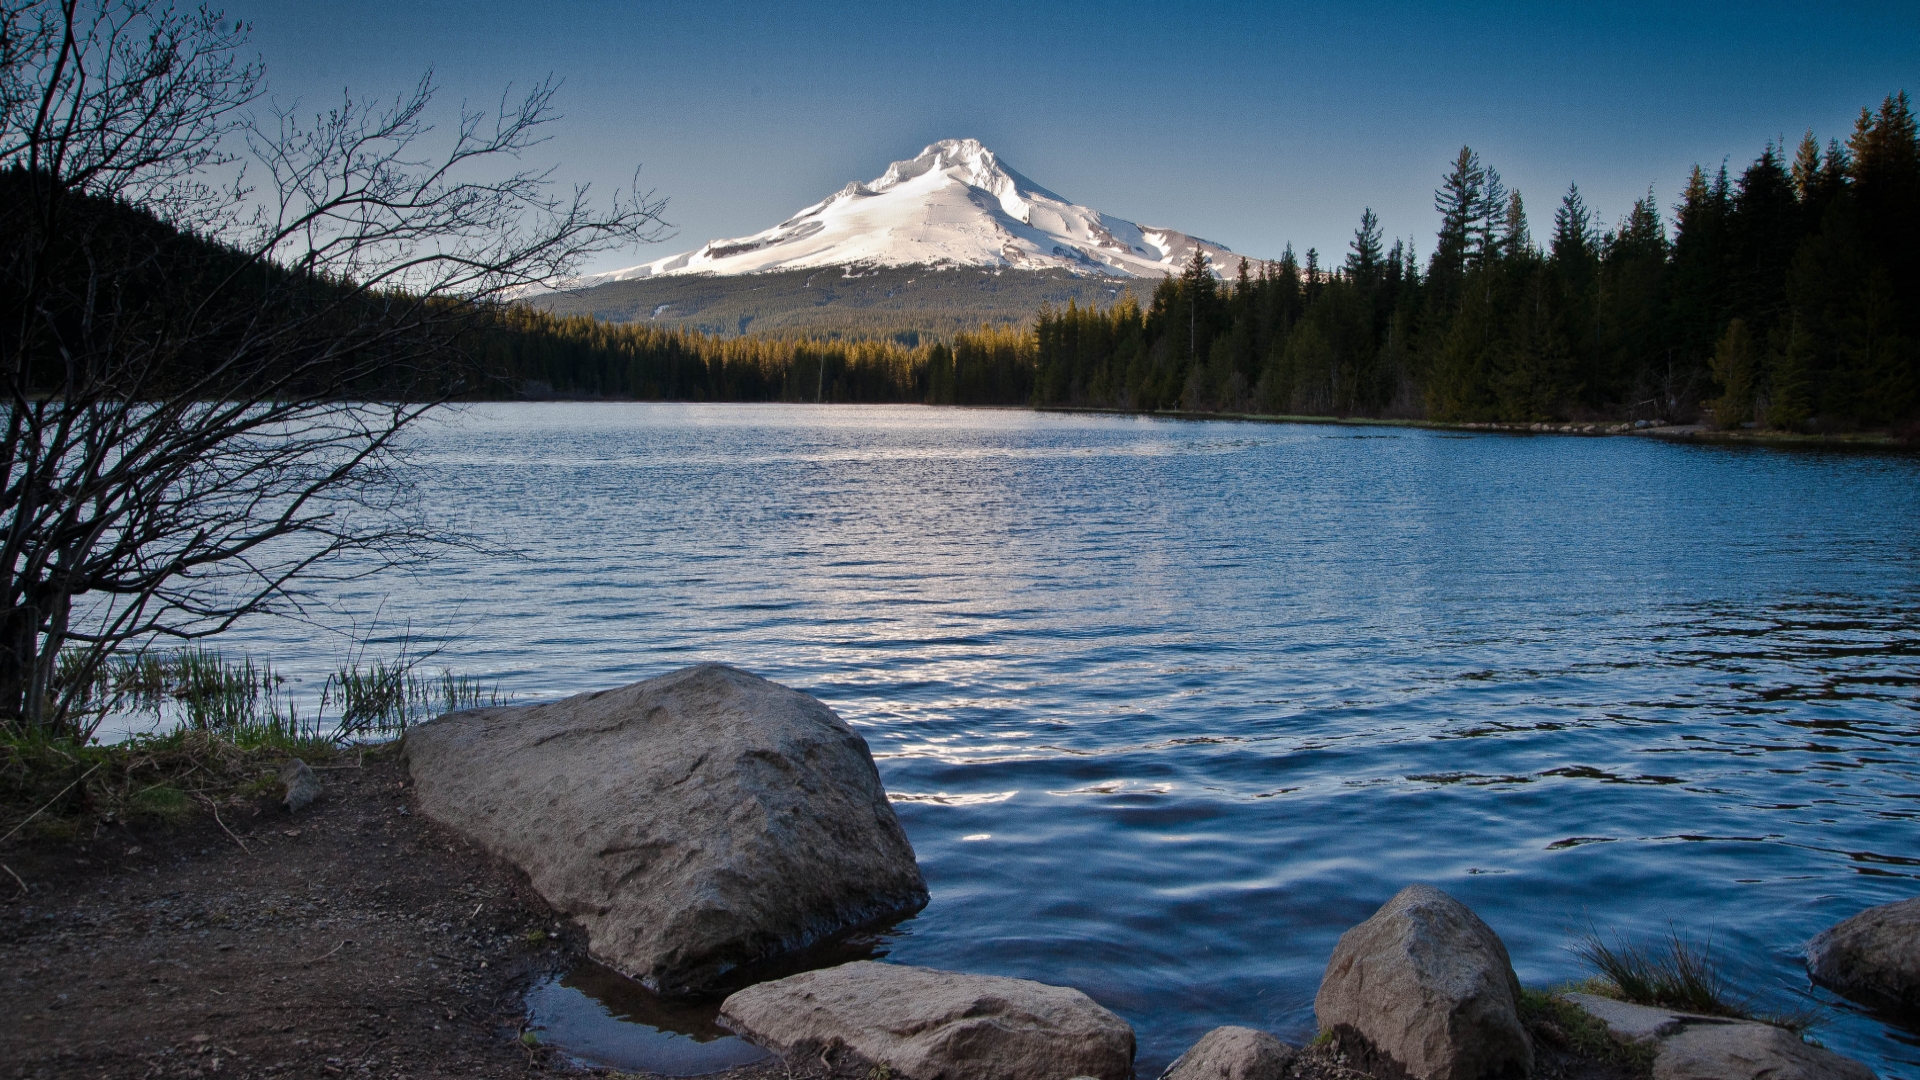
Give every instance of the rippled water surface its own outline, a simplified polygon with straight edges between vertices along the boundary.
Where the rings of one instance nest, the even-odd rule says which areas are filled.
[[[449,630],[448,664],[497,679],[523,702],[622,683],[700,660],[726,660],[821,696],[866,735],[929,880],[933,902],[893,936],[893,960],[1076,985],[1135,1024],[1148,1076],[1209,1027],[1234,1022],[1308,1038],[1316,984],[1336,938],[1408,881],[1433,882],[1472,905],[1506,940],[1523,981],[1546,985],[1585,974],[1567,947],[1591,927],[1647,939],[1673,928],[1712,945],[1737,985],[1773,1009],[1819,1000],[1835,1007],[1819,1038],[1890,1076],[1920,1077],[1915,1038],[1808,988],[1797,950],[1814,931],[1863,907],[1919,894],[1920,460],[1672,445],[1649,440],[1455,435],[1413,430],[1182,422],[917,408],[593,405],[474,407],[423,435],[427,504],[457,529],[518,554],[455,553],[421,575],[366,582],[333,598],[338,610],[427,637]],[[323,636],[281,623],[249,629],[250,645],[318,674],[339,652]]]

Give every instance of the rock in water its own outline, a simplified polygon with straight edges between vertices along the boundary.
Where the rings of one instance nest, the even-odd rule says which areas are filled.
[[[594,957],[663,994],[708,991],[732,968],[820,941],[848,928],[918,911],[929,899],[926,886],[862,737],[812,696],[723,665],[700,665],[636,684],[541,705],[487,708],[449,714],[408,731],[404,747],[421,809],[524,870],[546,901],[584,925]]]
[[[790,1056],[816,1056],[845,1050],[903,1080],[1065,1080],[1074,1077],[1123,1080],[1130,1076],[1136,1041],[1128,1024],[1077,990],[1010,978],[962,974],[900,965],[862,961],[755,985],[728,997],[721,1006],[720,1022],[748,1039]]]
[[[1283,1080],[1298,1050],[1268,1033],[1242,1027],[1224,1026],[1209,1031],[1164,1071],[1160,1080]]]
[[[1366,921],[1344,933],[1337,944],[1314,1002],[1319,1026],[1344,1041],[1355,1035],[1363,1045],[1360,1057],[1379,1056],[1417,1080],[1463,1080],[1526,1075],[1532,1071],[1533,1052],[1517,1012],[1520,987],[1503,942],[1470,909],[1433,886],[1409,885]]]
[[[1648,1045],[1656,1051],[1652,1066],[1652,1080],[1874,1080],[1874,1073],[1862,1063],[1808,1044],[1784,1029],[1765,1024],[1632,1004],[1575,992],[1564,997],[1606,1025],[1611,1036],[1622,1043]]]
[[[1873,1004],[1920,1005],[1920,897],[1866,909],[1815,936],[1806,948],[1807,965],[1812,978],[1846,996]]]
[[[1690,1025],[1662,1041],[1653,1065],[1653,1080],[1876,1080],[1874,1072],[1862,1063],[1806,1043],[1792,1033],[1770,1025],[1755,1023],[1723,1023]]]
[[[278,777],[285,790],[283,804],[289,812],[298,812],[319,798],[323,788],[311,767],[298,758],[292,758],[280,769]]]

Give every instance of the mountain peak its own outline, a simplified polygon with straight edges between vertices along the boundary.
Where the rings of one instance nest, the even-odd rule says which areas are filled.
[[[576,282],[575,287],[668,274],[704,273],[728,275],[800,268],[874,266],[978,267],[984,269],[1065,269],[1073,273],[1121,278],[1158,276],[1177,271],[1199,249],[1222,277],[1235,271],[1239,258],[1224,247],[1171,230],[1144,227],[1074,203],[1038,185],[1011,168],[977,139],[963,138],[933,142],[913,158],[893,162],[881,176],[868,183],[854,182],[767,231],[738,239],[714,240],[693,251]]]

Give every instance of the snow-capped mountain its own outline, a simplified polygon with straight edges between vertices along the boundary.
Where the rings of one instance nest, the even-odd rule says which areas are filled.
[[[882,266],[980,267],[1031,270],[1063,269],[1083,275],[1157,278],[1170,271],[1177,274],[1198,247],[1223,277],[1236,273],[1240,258],[1225,247],[1169,229],[1141,226],[1068,201],[1010,168],[975,139],[938,141],[910,160],[894,162],[881,177],[867,183],[855,182],[772,228],[741,238],[712,240],[699,248],[633,267],[583,278],[571,284],[576,288],[671,275],[733,275],[808,268]],[[1250,269],[1257,271],[1261,262],[1249,259]]]

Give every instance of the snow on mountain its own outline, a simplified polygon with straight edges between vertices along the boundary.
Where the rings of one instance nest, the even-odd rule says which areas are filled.
[[[909,266],[1062,269],[1085,275],[1156,278],[1181,269],[1198,247],[1222,277],[1236,273],[1240,258],[1225,247],[1169,229],[1141,226],[1065,200],[1009,167],[975,139],[935,142],[911,160],[894,162],[882,176],[868,183],[853,183],[768,230],[742,238],[713,240],[696,249],[625,269],[585,277],[570,284],[575,288],[668,275],[703,274],[733,275],[814,267]],[[1249,259],[1250,269],[1257,271],[1261,261]]]

